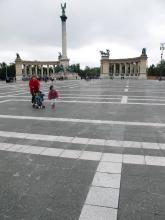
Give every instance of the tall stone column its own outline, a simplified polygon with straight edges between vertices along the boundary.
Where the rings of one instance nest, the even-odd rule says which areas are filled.
[[[65,59],[67,58],[67,40],[66,33],[67,35],[66,30],[66,21],[67,17],[61,16],[62,24],[62,58]]]
[[[62,23],[62,57],[60,58],[60,62],[63,66],[65,70],[69,65],[69,59],[67,57],[67,37],[66,24],[67,16],[65,14],[66,4],[65,2],[64,7],[61,3],[62,12],[62,16],[60,16]]]

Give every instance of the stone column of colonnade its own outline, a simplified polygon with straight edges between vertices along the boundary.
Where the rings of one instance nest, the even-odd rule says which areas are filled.
[[[41,76],[43,79],[43,65],[41,65]]]
[[[116,64],[114,64],[114,72],[112,73],[116,74]]]
[[[126,76],[128,71],[127,70],[127,63],[125,63],[125,74]]]
[[[47,76],[49,76],[49,65],[47,65]]]
[[[124,62],[122,63],[111,63],[111,67],[113,71],[112,72],[115,76],[115,74],[119,75],[118,74],[120,75],[122,74],[129,75],[127,74],[131,75],[134,75],[139,73],[140,72],[139,67],[140,69],[140,63],[138,62],[134,63],[136,62],[132,63],[134,62]]]
[[[134,74],[137,74],[138,72],[137,63],[136,61],[135,70]]]
[[[29,71],[31,77],[32,75],[32,65],[29,65]]]
[[[23,73],[24,71],[24,76],[27,77],[27,66],[28,65],[24,64],[24,69]]]
[[[23,70],[22,70],[24,77],[28,77],[28,75],[32,76],[34,73],[37,77],[38,76],[40,75],[43,79],[44,75],[44,66],[42,63],[41,65],[35,64],[34,65],[30,64],[26,63],[28,64],[23,64]],[[47,73],[46,73],[48,77],[50,74],[50,66],[49,64],[45,65],[47,66]],[[55,75],[55,64],[51,65],[53,71],[53,75]],[[40,73],[39,75],[38,66],[40,69]],[[51,72],[52,74],[52,71]]]
[[[119,73],[121,76],[122,72],[122,64],[120,62],[119,67]]]
[[[130,65],[130,76],[133,72],[133,66],[131,62]]]
[[[38,76],[38,67],[39,66],[35,65],[35,75]]]
[[[53,65],[53,75],[55,75],[55,65]]]

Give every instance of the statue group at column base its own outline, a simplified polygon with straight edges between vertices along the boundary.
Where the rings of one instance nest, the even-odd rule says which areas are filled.
[[[61,64],[64,68],[65,70],[69,65],[69,61],[70,61],[67,57],[65,58],[66,57],[61,57],[59,61],[60,62],[60,66]]]
[[[140,74],[138,78],[138,79],[147,80],[147,75],[145,74]]]

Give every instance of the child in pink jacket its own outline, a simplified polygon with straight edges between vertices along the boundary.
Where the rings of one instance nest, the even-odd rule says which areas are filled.
[[[51,108],[54,109],[55,109],[55,100],[59,98],[59,94],[58,93],[54,88],[52,84],[50,87],[49,95],[48,93],[48,99],[51,100]]]

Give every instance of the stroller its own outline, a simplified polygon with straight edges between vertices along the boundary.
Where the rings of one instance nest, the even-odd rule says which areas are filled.
[[[44,94],[40,91],[36,92],[33,94],[32,100],[33,108],[38,108],[36,109],[40,108],[44,109],[45,107],[43,104],[44,98]]]

